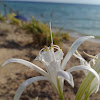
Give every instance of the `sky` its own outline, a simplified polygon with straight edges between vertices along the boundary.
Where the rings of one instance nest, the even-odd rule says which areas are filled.
[[[60,3],[58,2],[69,3],[75,3],[88,4],[100,4],[100,0],[14,0],[17,1],[34,1],[47,2],[57,2]],[[15,1],[13,0],[8,0],[11,1]]]

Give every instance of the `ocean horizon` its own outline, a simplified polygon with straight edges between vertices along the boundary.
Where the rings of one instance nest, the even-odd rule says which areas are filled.
[[[11,7],[14,11],[15,12],[19,12],[19,14],[24,16],[30,20],[32,17],[32,16],[37,20],[43,21],[45,23],[50,23],[48,22],[52,21],[52,26],[55,27],[68,31],[73,31],[73,33],[75,32],[86,35],[93,35],[99,37],[100,37],[100,5],[91,5],[81,4],[63,3],[58,3],[42,2],[28,1],[30,2],[22,1],[2,1],[4,2],[0,2],[0,14],[1,12],[4,16],[5,15],[4,10],[4,6],[1,4],[3,3],[7,4],[10,9]],[[5,9],[7,10],[7,13],[9,13],[9,9]]]

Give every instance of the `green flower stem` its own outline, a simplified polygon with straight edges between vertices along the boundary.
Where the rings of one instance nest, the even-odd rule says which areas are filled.
[[[60,100],[64,100],[63,91],[61,89],[58,77],[57,77],[58,89],[59,90],[58,93]]]
[[[63,95],[59,95],[60,100],[64,100],[64,99]]]

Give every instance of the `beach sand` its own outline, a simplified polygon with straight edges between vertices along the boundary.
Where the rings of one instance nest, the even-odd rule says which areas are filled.
[[[3,62],[10,58],[18,58],[27,60],[32,62],[44,69],[46,68],[39,62],[35,61],[34,60],[37,55],[38,55],[40,49],[34,48],[34,45],[31,45],[32,41],[32,36],[31,34],[27,34],[22,30],[21,30],[17,27],[13,25],[11,25],[4,23],[0,23],[0,67],[3,63]],[[0,100],[13,100],[13,98],[15,94],[17,89],[21,84],[23,82],[29,78],[40,75],[39,73],[21,64],[13,63],[9,63],[11,64],[7,64],[4,68],[0,68]],[[39,81],[41,82],[36,82],[27,87],[23,93],[20,100],[32,100],[36,97],[39,97],[39,100],[59,100],[59,98],[55,91],[52,87],[49,82],[45,81]],[[65,80],[64,90],[64,94],[65,100],[74,100],[78,89],[84,77],[84,73],[81,71],[77,71],[72,73],[74,78],[75,86],[73,89]],[[85,41],[78,49],[78,50],[86,60],[90,61],[90,58],[83,54],[83,50],[84,51],[87,53],[94,55],[98,54],[100,51],[100,44],[99,42],[89,41]],[[71,35],[70,39],[71,37],[70,41],[64,41],[62,44],[62,48],[64,53],[66,54],[68,51],[68,49],[76,39],[76,37],[72,37]],[[72,57],[68,63],[67,67],[66,65],[66,70],[69,68],[76,66],[74,65],[79,65],[79,60],[74,57]],[[100,90],[98,93],[94,94],[91,95],[90,100],[100,100]]]

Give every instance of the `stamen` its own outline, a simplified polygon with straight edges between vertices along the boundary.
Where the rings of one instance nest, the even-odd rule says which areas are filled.
[[[49,47],[45,46],[45,50],[48,51],[49,51]]]

